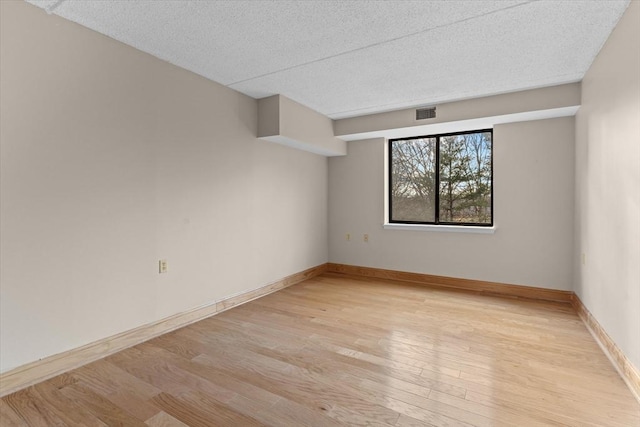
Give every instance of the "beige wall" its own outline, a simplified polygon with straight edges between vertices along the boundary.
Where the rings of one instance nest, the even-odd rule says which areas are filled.
[[[342,119],[334,121],[335,134],[339,136],[348,136],[372,133],[383,130],[395,130],[406,128],[411,132],[411,128],[415,128],[415,132],[396,137],[428,134],[430,132],[420,128],[425,125],[443,124],[453,122],[463,126],[468,121],[489,117],[507,117],[511,115],[529,115],[533,112],[555,111],[555,115],[538,118],[560,117],[556,111],[566,109],[567,113],[561,115],[574,115],[576,107],[580,105],[580,83],[574,83],[541,88],[440,104],[436,106],[437,118],[422,120],[415,120],[415,108],[406,109]],[[448,129],[441,132],[453,132],[461,129]],[[531,120],[524,117],[517,121]],[[505,119],[497,122],[504,123]],[[510,122],[515,120],[505,120]]]
[[[573,211],[573,162],[574,118],[553,119],[497,125],[494,130],[494,188],[495,234],[479,234],[425,231],[391,230],[382,228],[384,213],[384,139],[378,139],[348,142],[348,156],[331,158],[329,162],[329,250],[331,262],[532,286],[570,290],[572,283]],[[369,233],[369,243],[364,243],[362,236]],[[353,235],[350,241],[345,240],[346,233]]]
[[[2,371],[264,284],[327,261],[327,160],[323,157],[256,139],[257,101],[22,2],[0,2],[1,6],[1,152],[1,257],[0,358]],[[157,263],[160,258],[168,259],[169,272],[159,276]]]
[[[597,320],[636,367],[640,369],[640,3],[634,0],[583,79],[582,105],[576,117],[576,223],[575,291]]]
[[[310,152],[327,156],[346,155],[346,141],[334,137],[332,120],[313,110],[282,95],[274,95],[258,100],[258,129],[257,134],[259,138]]]

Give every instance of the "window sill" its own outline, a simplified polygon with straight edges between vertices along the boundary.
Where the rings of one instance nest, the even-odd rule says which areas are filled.
[[[400,230],[425,231],[438,232],[451,232],[464,233],[487,234],[494,234],[496,230],[496,226],[489,227],[471,226],[438,225],[420,224],[408,224],[387,223],[383,224],[383,229]]]

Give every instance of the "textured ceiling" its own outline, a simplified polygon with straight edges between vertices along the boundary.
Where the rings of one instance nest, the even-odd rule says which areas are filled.
[[[333,118],[340,118],[577,81],[581,79],[628,5],[630,0],[450,1],[311,1],[169,1],[27,0],[33,4],[179,66],[256,98],[282,94]]]

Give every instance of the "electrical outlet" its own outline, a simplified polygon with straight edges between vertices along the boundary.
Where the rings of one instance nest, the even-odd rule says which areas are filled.
[[[364,242],[368,243],[369,241],[369,236],[368,234],[364,234],[363,239]]]
[[[581,261],[582,265],[585,265],[586,263],[586,254],[583,252],[581,255]]]
[[[351,240],[351,236],[350,233],[347,233],[345,239],[346,237],[346,241],[350,241]]]
[[[159,260],[159,273],[165,273],[168,271],[168,267],[167,260]]]

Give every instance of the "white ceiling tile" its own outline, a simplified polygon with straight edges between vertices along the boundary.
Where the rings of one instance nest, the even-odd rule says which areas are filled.
[[[463,1],[448,3],[440,1],[233,1],[79,1],[67,0],[56,9],[56,14],[86,26],[144,51],[148,52],[224,84],[229,84],[359,49],[399,37],[521,4],[524,1]]]
[[[260,97],[285,91],[289,97],[334,118],[338,118],[424,104],[428,104],[577,81],[581,79],[601,46],[603,37],[595,23],[605,24],[612,28],[620,14],[601,2],[583,2],[581,11],[590,18],[575,13],[574,2],[558,2],[551,7],[549,2],[539,2],[498,12],[368,48],[231,86],[254,97]]]
[[[501,0],[439,1],[277,1],[244,1],[131,0],[127,1],[29,0],[40,7],[53,9],[55,13],[162,59],[257,98],[279,93],[335,118],[563,83],[580,80],[627,6],[630,0],[536,1]]]

